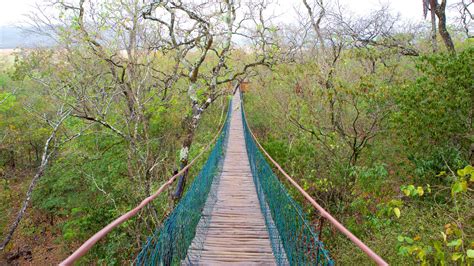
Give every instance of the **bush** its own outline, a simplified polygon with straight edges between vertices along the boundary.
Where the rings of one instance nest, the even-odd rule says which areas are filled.
[[[420,72],[420,77],[412,84],[406,85],[394,92],[398,110],[394,116],[393,125],[403,138],[407,148],[418,154],[431,154],[436,147],[449,147],[456,148],[467,154],[470,144],[473,140],[472,129],[472,111],[474,84],[473,80],[474,72],[474,48],[470,48],[456,55],[444,54],[438,54],[422,57],[419,62],[417,67]]]

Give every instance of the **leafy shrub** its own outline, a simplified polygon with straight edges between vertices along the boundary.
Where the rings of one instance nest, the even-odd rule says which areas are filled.
[[[352,169],[351,175],[355,177],[355,182],[357,186],[368,192],[376,193],[381,191],[381,187],[386,179],[388,178],[388,172],[385,164],[377,164],[372,167],[357,166]]]
[[[472,114],[474,86],[474,48],[472,47],[456,55],[444,54],[436,54],[422,57],[417,65],[420,75],[413,84],[407,84],[394,92],[398,110],[393,117],[393,125],[401,135],[408,149],[416,153],[429,154],[437,147],[459,147],[462,151],[467,152],[472,141],[472,123],[469,118]]]

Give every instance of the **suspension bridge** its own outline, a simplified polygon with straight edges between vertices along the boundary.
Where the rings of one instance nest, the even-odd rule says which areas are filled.
[[[239,90],[233,97],[229,106],[226,119],[213,141],[181,171],[172,177],[152,195],[144,200],[135,208],[121,216],[95,234],[59,265],[71,265],[82,257],[101,239],[116,227],[134,216],[166,189],[182,174],[186,172],[207,149],[212,149],[206,162],[186,191],[183,197],[158,229],[146,241],[134,261],[135,265],[211,265],[230,264],[253,265],[335,265],[334,261],[322,242],[321,233],[325,221],[347,237],[377,265],[388,265],[384,260],[363,243],[326,211],[287,174],[281,167],[263,148],[255,137],[247,123]],[[319,222],[315,225],[308,220],[302,208],[289,194],[286,187],[272,170],[276,168],[285,179],[317,210],[320,217]]]

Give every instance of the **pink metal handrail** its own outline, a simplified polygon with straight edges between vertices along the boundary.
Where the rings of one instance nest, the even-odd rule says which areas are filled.
[[[357,246],[365,253],[378,265],[388,265],[388,263],[386,262],[346,228],[338,221],[333,217],[322,207],[291,177],[286,173],[283,169],[268,153],[259,142],[248,124],[247,119],[245,119],[248,128],[250,133],[258,146],[266,156],[275,166],[290,182],[315,208],[319,211],[321,216],[326,219],[335,227],[342,233],[345,235]],[[244,113],[245,116],[245,109],[243,109]]]
[[[204,153],[204,152],[208,150],[217,139],[224,127],[226,121],[224,121],[213,139],[192,161],[173,176],[165,183],[153,194],[148,197],[141,202],[138,206],[117,218],[95,234],[85,242],[72,254],[58,265],[63,266],[71,265],[83,256],[100,240],[105,237],[108,233],[121,224],[134,216],[143,208],[147,205],[157,197],[168,187],[181,175],[185,173]],[[231,108],[230,104],[228,108]]]
[[[85,254],[100,240],[105,237],[108,233],[121,224],[134,216],[143,208],[156,198],[182,174],[192,166],[217,139],[223,128],[224,124],[223,124],[214,138],[193,160],[165,183],[153,194],[145,199],[136,207],[113,221],[95,234],[85,242],[72,254],[66,259],[59,264],[62,265],[71,265]],[[328,220],[332,224],[342,233],[346,236],[375,262],[379,265],[388,265],[385,261],[368,247],[333,217],[323,208],[290,177],[282,168],[268,153],[258,141],[254,134],[251,130],[246,120],[249,130],[254,140],[267,157],[290,182],[294,186],[298,189],[303,196],[320,212],[321,216]]]

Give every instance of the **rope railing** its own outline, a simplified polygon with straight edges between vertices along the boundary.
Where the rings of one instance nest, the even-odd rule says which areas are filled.
[[[329,253],[320,239],[319,234],[314,231],[301,207],[289,194],[285,187],[272,170],[271,166],[267,162],[253,138],[244,113],[242,104],[242,115],[245,139],[250,165],[260,204],[261,211],[264,215],[268,230],[276,263],[280,265],[334,265],[334,261],[330,257]]]
[[[217,146],[222,146],[224,137],[227,136],[227,130],[229,122],[229,117],[231,110],[231,106],[229,102],[226,120],[222,124],[215,136],[205,147],[189,164],[184,167],[177,173],[171,177],[168,181],[161,185],[157,191],[145,199],[137,206],[119,217],[100,230],[86,241],[66,259],[59,264],[62,266],[71,265],[85,255],[98,241],[102,239],[110,232],[121,224],[135,216],[141,210],[159,196],[166,189],[180,176],[190,169],[215,142]],[[215,147],[209,156],[211,157],[215,149]],[[175,240],[179,242],[179,239]]]
[[[227,141],[230,117],[232,111],[231,104],[229,104],[229,110],[227,114],[227,118],[222,131],[218,139],[205,164],[173,211],[163,223],[148,240],[137,257],[135,265],[178,265],[183,263],[187,257],[188,249],[196,235],[198,222],[209,223],[209,219],[203,219],[203,210],[208,199],[213,181],[218,174],[223,162],[224,154],[224,148]],[[205,225],[201,227],[208,228]]]
[[[283,185],[278,179],[260,152],[261,151],[278,170],[304,197],[313,207],[317,209],[321,217],[325,219],[339,231],[346,236],[378,265],[389,265],[385,261],[354,235],[322,207],[291,177],[287,174],[281,166],[272,158],[259,142],[249,126],[246,117],[243,102],[242,100],[242,113],[246,143],[252,170],[256,183],[263,214],[270,212],[273,218],[276,228],[268,227],[272,238],[279,237],[283,245],[286,257],[290,263],[298,265],[303,264],[332,265],[333,263],[321,242],[320,237],[322,225],[322,219],[319,224],[318,234],[315,234],[311,228],[305,222],[303,212],[296,202],[289,195]],[[279,262],[277,255],[282,253],[282,252],[272,239],[272,246]],[[275,230],[278,232],[271,232]]]

